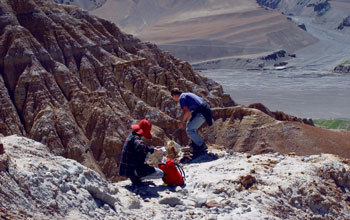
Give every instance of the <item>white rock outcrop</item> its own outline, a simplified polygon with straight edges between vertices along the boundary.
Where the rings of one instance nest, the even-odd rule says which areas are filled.
[[[0,138],[4,146],[4,152],[0,157],[9,157],[6,167],[0,171],[0,216],[5,219],[189,219],[350,219],[350,165],[350,161],[333,155],[327,154],[308,156],[283,155],[278,153],[257,155],[215,150],[219,157],[215,160],[183,165],[187,177],[185,187],[167,187],[162,184],[162,180],[157,180],[148,186],[140,189],[131,188],[129,180],[113,183],[108,182],[99,176],[96,172],[89,169],[72,160],[50,154],[46,146],[26,138],[15,136]]]

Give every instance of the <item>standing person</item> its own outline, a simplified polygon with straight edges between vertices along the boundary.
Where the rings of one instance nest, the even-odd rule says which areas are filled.
[[[132,132],[127,138],[124,144],[122,151],[120,167],[119,171],[119,175],[129,177],[131,181],[133,186],[143,186],[142,180],[149,179],[155,179],[162,178],[164,174],[162,170],[151,166],[145,163],[147,153],[152,153],[156,150],[158,150],[158,147],[154,148],[153,146],[146,146],[143,141],[141,137],[152,139],[151,131],[152,125],[148,120],[141,120],[138,124],[134,124],[131,126]]]
[[[189,137],[192,141],[191,145],[192,151],[192,159],[204,153],[206,153],[208,148],[202,138],[198,135],[197,131],[200,127],[205,121],[210,127],[212,124],[212,115],[211,110],[208,104],[200,97],[192,93],[184,93],[176,88],[171,91],[171,95],[174,100],[180,103],[180,106],[183,111],[179,124],[179,128],[184,128],[186,124],[186,132]]]

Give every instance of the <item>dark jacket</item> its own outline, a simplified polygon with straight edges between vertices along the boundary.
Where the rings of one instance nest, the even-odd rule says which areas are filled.
[[[155,169],[147,164],[145,164],[145,160],[148,152],[153,153],[155,149],[151,149],[147,146],[144,143],[140,136],[133,131],[127,138],[124,144],[122,151],[119,173],[120,176],[133,177],[135,176],[135,169],[139,177],[143,177],[155,172]]]
[[[203,103],[192,112],[192,116],[190,120],[191,121],[194,117],[195,119],[195,117],[197,113],[201,113],[205,118],[206,121],[209,126],[211,126],[213,124],[212,119],[212,114],[211,110],[209,106],[205,101],[204,103]]]

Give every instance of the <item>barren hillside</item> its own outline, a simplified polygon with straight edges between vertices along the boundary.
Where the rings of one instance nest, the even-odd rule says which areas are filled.
[[[141,1],[118,1],[108,0],[102,7],[91,12],[92,13],[114,22],[120,26],[124,31],[135,34],[143,40],[150,41],[169,51],[176,56],[191,62],[250,54],[248,55],[267,53],[282,49],[292,52],[311,44],[315,43],[317,39],[313,37],[278,12],[271,11],[263,9],[253,0],[242,0],[198,1],[194,0],[188,1],[175,0],[165,4],[155,0]]]

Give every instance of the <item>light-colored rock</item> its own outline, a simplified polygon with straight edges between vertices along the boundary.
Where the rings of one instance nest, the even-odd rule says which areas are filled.
[[[142,206],[140,201],[135,199],[133,201],[132,199],[128,207],[130,209],[140,209]]]
[[[108,182],[96,172],[72,160],[52,155],[47,147],[32,140],[16,136],[10,136],[2,138],[6,153],[10,159],[7,170],[0,171],[0,217],[14,219],[106,219],[197,219],[292,219],[296,218],[309,219],[311,215],[318,218],[341,219],[346,219],[350,217],[349,194],[350,171],[349,160],[333,155],[327,154],[308,156],[290,156],[286,154],[269,154],[253,155],[248,159],[244,153],[231,154],[223,152],[226,156],[204,163],[183,165],[188,175],[184,189],[188,191],[184,195],[182,191],[176,191],[162,185],[162,179],[154,180],[155,185],[134,190],[130,186],[131,182],[128,180],[115,183]],[[256,180],[253,186],[247,188],[243,187],[236,189],[247,176],[252,176]],[[61,191],[59,185],[66,185],[68,189]]]

